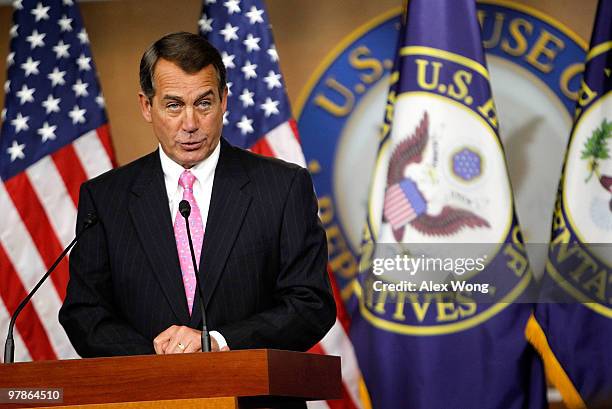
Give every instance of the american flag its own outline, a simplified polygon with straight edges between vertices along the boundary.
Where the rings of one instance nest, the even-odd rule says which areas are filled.
[[[414,182],[409,179],[405,179],[399,183],[396,183],[388,187],[385,194],[383,213],[386,219],[392,226],[394,230],[400,228],[407,223],[413,220],[425,212],[427,205],[422,195]]]
[[[202,16],[198,22],[200,33],[219,49],[227,70],[228,94],[228,108],[224,118],[223,136],[233,144],[266,155],[276,157],[305,166],[305,160],[299,141],[296,124],[292,116],[283,80],[278,63],[278,57],[268,20],[265,6],[261,1],[237,0],[204,0]]]
[[[10,51],[7,58],[8,78],[4,86],[5,98],[0,135],[0,280],[0,338],[4,341],[10,316],[20,301],[35,284],[74,236],[79,188],[81,183],[111,168],[114,161],[106,114],[88,39],[78,8],[72,0],[19,0],[14,2],[13,24],[10,30]],[[68,358],[77,356],[56,317],[65,295],[68,273],[68,261],[64,260],[22,313],[16,325],[15,343],[16,347],[15,357],[17,361]]]
[[[200,32],[220,50],[227,73],[229,91],[228,102],[228,111],[225,116],[223,135],[233,144],[264,155],[276,157],[305,167],[305,162],[295,122],[292,116],[284,82],[278,62],[278,57],[265,4],[259,0],[204,0],[202,15],[198,23]],[[361,408],[360,387],[363,392],[363,383],[351,342],[348,337],[349,319],[335,284],[334,291],[338,313],[336,322],[324,339],[310,351],[342,356],[343,393],[344,399],[340,401],[318,402],[309,402],[309,408]],[[329,277],[334,285],[333,273]]]

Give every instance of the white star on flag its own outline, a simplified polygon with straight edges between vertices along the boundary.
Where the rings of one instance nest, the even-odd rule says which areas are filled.
[[[63,15],[61,19],[58,20],[58,25],[60,26],[60,30],[63,32],[71,32],[72,30],[72,26],[71,26],[73,19],[69,18],[65,15]]]
[[[254,101],[253,96],[255,95],[254,92],[250,92],[247,87],[245,88],[242,93],[239,97],[243,104],[243,107],[246,108],[250,106],[254,105]]]
[[[10,89],[10,85],[11,81],[10,80],[6,80],[4,86],[4,92],[7,93],[8,93]]]
[[[235,68],[234,59],[235,59],[235,55],[230,55],[225,51],[224,50],[221,54],[223,62],[224,66],[225,64],[226,69],[233,68]]]
[[[88,71],[91,69],[90,64],[91,58],[87,57],[83,54],[81,54],[77,60],[77,65],[79,66],[79,70]]]
[[[57,45],[53,47],[53,51],[56,53],[56,58],[59,59],[63,57],[69,57],[68,49],[70,48],[70,44],[66,44],[61,40],[60,40]]]
[[[243,115],[241,118],[241,122],[240,120],[236,125],[240,130],[243,135],[254,132],[254,128],[252,126],[253,120],[250,119]]]
[[[213,19],[211,18],[206,18],[208,17],[204,14],[200,19],[198,22],[199,27],[201,31],[206,32],[210,32],[213,30],[212,25]]]
[[[35,16],[35,21],[38,22],[43,19],[45,20],[50,18],[49,17],[48,12],[50,8],[49,6],[43,6],[41,2],[39,2],[36,7],[35,9],[31,10],[31,14]]]
[[[40,63],[40,61],[35,61],[30,57],[29,56],[27,60],[25,63],[21,64],[21,68],[25,71],[24,72],[25,77],[28,77],[33,74],[35,75],[39,74],[38,66]]]
[[[42,105],[45,109],[47,115],[51,114],[53,112],[60,112],[59,102],[60,103],[61,102],[61,98],[55,98],[51,95],[48,95],[47,99],[46,100],[42,102]]]
[[[81,79],[79,78],[72,87],[73,90],[75,94],[75,97],[84,97],[88,96],[87,87],[90,85],[87,83],[83,83]]]
[[[245,79],[256,78],[257,76],[256,72],[257,64],[253,64],[248,60],[247,59],[245,64],[241,69],[241,70],[244,74]]]
[[[264,77],[263,81],[266,82],[268,89],[270,90],[276,87],[280,88],[282,85],[280,81],[281,75],[279,74],[274,73],[273,71],[269,71],[268,76]]]
[[[7,62],[7,66],[9,67],[13,65],[14,63],[15,52],[10,52],[12,53],[9,53],[6,60]]]
[[[34,95],[35,89],[36,88],[28,88],[26,84],[23,84],[21,90],[17,91],[16,95],[20,100],[20,105],[24,105],[27,102],[33,102],[34,100],[33,93]]]
[[[15,127],[15,133],[18,133],[23,130],[27,130],[30,128],[29,127],[27,123],[29,119],[29,115],[24,117],[21,113],[17,113],[17,115],[15,119],[11,120],[11,124]]]
[[[237,32],[239,28],[238,26],[234,27],[229,23],[226,23],[225,28],[219,32],[224,36],[224,41],[227,42],[238,39]]]
[[[89,42],[89,40],[88,35],[85,29],[83,28],[77,35],[77,36],[79,39],[81,44],[88,44]]]
[[[52,84],[52,88],[58,85],[64,85],[65,83],[64,77],[66,73],[66,71],[60,71],[56,66],[51,73],[49,73],[47,77],[51,80]]]
[[[63,4],[67,6],[73,6],[74,4],[75,3],[71,0],[63,0]]]
[[[260,105],[260,108],[264,110],[265,117],[269,117],[274,114],[275,115],[279,114],[278,105],[279,105],[279,101],[274,101],[269,97],[267,97],[264,103]]]
[[[73,125],[79,123],[85,123],[85,117],[86,109],[82,109],[76,105],[75,105],[72,110],[68,113],[69,116],[72,120]]]
[[[278,54],[276,49],[274,45],[272,45],[267,51],[268,55],[269,55],[272,62],[277,62],[278,60]]]
[[[247,49],[247,52],[259,51],[260,49],[259,45],[258,44],[260,40],[260,38],[255,37],[250,33],[249,33],[243,43]]]
[[[228,90],[228,97],[232,96],[234,94],[231,92],[231,88],[233,84],[232,82],[228,82],[226,85]]]
[[[12,4],[13,8],[17,10],[19,10],[23,9],[22,2],[24,0],[14,0]]]
[[[25,155],[23,151],[25,147],[25,144],[20,144],[15,140],[14,140],[11,146],[7,149],[7,153],[11,156],[11,162],[13,162],[17,159],[24,159]]]
[[[240,13],[241,10],[239,6],[240,0],[229,0],[225,2],[224,1],[224,5],[227,9],[229,14],[231,15],[236,12],[236,13]]]
[[[262,15],[264,11],[263,9],[257,9],[256,6],[252,6],[249,12],[245,13],[245,14],[249,19],[249,23],[252,24],[258,23],[262,23],[263,21]]]
[[[50,126],[46,120],[43,125],[43,127],[38,129],[37,132],[41,137],[43,143],[50,139],[53,140],[56,138],[55,131],[58,127],[56,125]]]
[[[26,37],[26,41],[30,43],[30,46],[32,50],[36,48],[37,47],[44,47],[45,44],[43,40],[46,35],[45,33],[39,33],[35,28],[32,33],[31,35]]]
[[[12,26],[10,30],[10,38],[13,38],[17,36],[18,34],[18,30],[19,26],[20,25],[16,24]]]
[[[95,99],[96,102],[100,108],[103,108],[105,106],[105,102],[104,98],[100,93]]]

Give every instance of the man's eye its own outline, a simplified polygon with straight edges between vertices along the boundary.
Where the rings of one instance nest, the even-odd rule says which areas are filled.
[[[207,109],[211,106],[211,102],[207,100],[203,100],[205,101],[200,101],[197,105],[198,107],[203,109]]]
[[[166,105],[167,110],[176,111],[180,109],[180,104],[176,103],[170,103]]]

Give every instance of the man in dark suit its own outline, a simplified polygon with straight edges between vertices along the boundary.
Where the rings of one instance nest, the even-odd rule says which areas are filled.
[[[230,145],[220,137],[227,100],[225,69],[218,51],[200,36],[187,33],[174,33],[161,38],[144,53],[140,68],[140,106],[145,120],[151,124],[160,145],[158,150],[125,166],[111,171],[83,184],[80,193],[77,228],[81,227],[87,214],[95,211],[100,221],[84,235],[70,255],[70,279],[64,304],[60,312],[60,320],[78,353],[85,357],[158,353],[163,354],[201,351],[199,296],[195,288],[195,276],[186,240],[185,221],[178,212],[178,203],[183,199],[190,201],[192,212],[189,220],[197,255],[213,349],[269,348],[306,350],[322,338],[335,320],[335,306],[326,272],[327,252],[325,233],[317,216],[317,204],[309,174],[305,169],[278,160],[261,157]]]

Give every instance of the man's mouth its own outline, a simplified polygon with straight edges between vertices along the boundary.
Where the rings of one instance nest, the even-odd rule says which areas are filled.
[[[190,141],[188,142],[178,142],[181,147],[181,148],[187,151],[197,150],[198,149],[203,145],[204,141]]]

